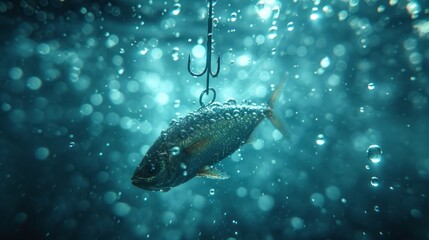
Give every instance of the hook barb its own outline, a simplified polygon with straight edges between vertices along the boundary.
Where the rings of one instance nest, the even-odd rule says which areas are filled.
[[[191,75],[195,77],[199,77],[205,74],[207,70],[207,64],[206,66],[202,72],[200,73],[194,73],[191,69],[191,56],[189,53],[188,60],[188,66],[187,64],[188,71]]]
[[[211,70],[210,68],[210,74],[213,78],[217,77],[220,71],[220,55],[218,55],[217,62],[217,66],[216,71],[214,74]]]

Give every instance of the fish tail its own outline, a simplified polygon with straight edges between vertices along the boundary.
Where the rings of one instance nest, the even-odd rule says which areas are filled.
[[[274,105],[280,95],[282,89],[286,81],[286,77],[282,79],[273,92],[268,101],[267,114],[267,118],[269,119],[276,129],[280,131],[284,137],[290,139],[290,134],[286,125],[278,118],[273,109],[274,109]]]

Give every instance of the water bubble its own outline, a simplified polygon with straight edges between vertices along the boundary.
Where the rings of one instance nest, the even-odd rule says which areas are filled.
[[[144,48],[141,50],[139,52],[140,55],[145,55],[149,50],[149,49],[145,47],[146,48]]]
[[[378,178],[376,177],[372,177],[370,182],[373,187],[378,187],[380,184],[380,182]]]
[[[329,67],[330,63],[330,61],[329,57],[325,57],[320,61],[320,65],[322,68],[326,68]]]
[[[294,29],[294,23],[293,22],[289,22],[287,25],[287,30],[289,31],[293,31]]]
[[[49,54],[50,50],[51,50],[49,45],[44,43],[42,43],[38,45],[36,49],[40,54],[44,55]]]
[[[340,199],[341,195],[341,192],[339,188],[335,186],[330,186],[325,189],[325,192],[328,198],[335,201],[336,200]]]
[[[280,12],[280,10],[279,6],[275,6],[275,8],[274,6],[272,10],[273,14],[273,20],[277,20],[279,16]]]
[[[119,42],[119,37],[117,35],[113,34],[108,36],[105,42],[105,46],[108,48],[112,48],[118,44]]]
[[[325,138],[323,134],[318,134],[317,136],[316,143],[317,145],[321,145],[325,144],[326,140],[325,142]]]
[[[298,230],[302,229],[305,225],[304,224],[304,220],[298,217],[292,217],[290,221],[290,223],[291,227],[295,229],[296,230]]]
[[[173,15],[178,15],[181,11],[181,4],[179,3],[175,3],[177,4],[174,4],[172,12]]]
[[[422,216],[422,214],[420,210],[415,208],[414,208],[410,210],[410,213],[412,217],[417,218],[421,218]]]
[[[380,212],[380,207],[377,205],[374,206],[374,211],[376,212]]]
[[[183,162],[182,163],[181,161],[180,166],[182,169],[187,169],[187,165]]]
[[[116,202],[113,207],[113,211],[116,215],[120,217],[124,217],[128,215],[131,209],[130,205],[124,202]]]
[[[313,193],[310,197],[311,202],[314,206],[319,207],[323,207],[325,200],[324,196],[322,194],[315,192],[317,193]]]
[[[23,70],[21,68],[17,67],[14,67],[9,70],[9,75],[12,79],[16,80],[20,79],[23,75]]]
[[[259,208],[263,211],[270,211],[274,206],[275,202],[273,197],[269,195],[262,195],[258,200],[258,204]]]
[[[210,195],[214,195],[215,193],[215,188],[214,190],[213,188],[209,190]]]
[[[113,204],[118,198],[117,194],[115,192],[109,191],[105,193],[103,198],[105,202],[105,203],[109,204]]]
[[[228,105],[236,105],[237,103],[237,101],[236,100],[231,98],[232,99],[228,99],[227,102]]]
[[[172,53],[171,57],[172,56],[173,61],[175,61],[179,60],[179,49],[178,47],[174,47]]]
[[[382,149],[377,145],[370,145],[367,150],[367,155],[368,159],[374,163],[377,163],[381,161],[382,155]]]
[[[174,107],[175,108],[179,108],[181,103],[182,102],[178,99],[177,98],[174,102],[173,108]]]
[[[414,1],[410,1],[407,5],[406,7],[408,12],[411,16],[412,20],[413,19],[417,18],[421,10],[421,8],[419,4],[417,3],[419,2]]]
[[[176,146],[170,149],[170,153],[172,156],[176,156],[180,154],[180,147]]]
[[[215,27],[216,28],[219,22],[218,18],[214,18],[213,21],[213,27]]]
[[[373,83],[369,83],[368,85],[368,89],[371,90],[375,89],[375,84]]]
[[[202,58],[206,53],[206,48],[199,44],[193,47],[191,51],[193,56],[195,56],[197,58]]]
[[[49,149],[45,147],[40,147],[36,149],[35,154],[36,159],[40,160],[44,160],[47,159],[50,153]]]
[[[71,148],[75,147],[76,143],[72,141],[69,143],[69,148]]]
[[[277,26],[273,26],[269,28],[268,33],[268,37],[269,39],[273,39],[277,37],[277,34],[278,30]]]
[[[27,81],[27,87],[32,90],[37,90],[42,86],[42,82],[40,78],[38,77],[32,76],[34,77],[30,77]]]
[[[22,212],[16,214],[14,219],[16,223],[22,224],[23,223],[27,221],[28,215],[26,213]]]
[[[230,21],[233,22],[235,22],[237,19],[237,13],[236,12],[232,12],[231,15]]]
[[[310,19],[314,21],[319,19],[320,17],[319,13],[315,12],[310,15]]]

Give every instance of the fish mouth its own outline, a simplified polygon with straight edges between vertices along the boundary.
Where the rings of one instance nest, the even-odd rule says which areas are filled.
[[[131,179],[133,185],[138,187],[141,188],[145,189],[149,187],[150,187],[150,182],[147,181],[147,179],[138,177],[137,176],[133,176]]]
[[[164,187],[156,186],[153,182],[149,181],[152,179],[142,178],[137,176],[133,176],[131,179],[133,185],[139,188],[150,191],[159,191],[166,192],[170,190],[172,188],[170,187]]]

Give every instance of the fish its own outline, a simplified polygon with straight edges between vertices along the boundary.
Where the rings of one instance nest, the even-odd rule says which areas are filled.
[[[131,179],[133,185],[144,190],[165,192],[198,176],[213,179],[226,179],[230,177],[225,173],[212,166],[234,153],[241,146],[248,141],[252,133],[262,120],[269,119],[273,124],[285,137],[289,135],[284,124],[278,119],[273,110],[273,105],[279,94],[284,82],[283,80],[273,92],[267,104],[258,105],[254,104],[239,104],[233,98],[223,103],[215,102],[189,113],[179,120],[173,120],[167,129],[162,131],[161,134],[145,154],[141,162],[137,167]]]

